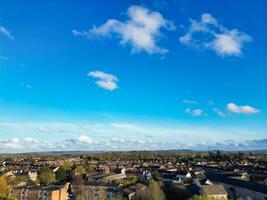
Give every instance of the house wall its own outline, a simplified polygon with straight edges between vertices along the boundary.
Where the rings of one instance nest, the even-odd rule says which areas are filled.
[[[125,173],[119,173],[121,174],[117,174],[105,177],[102,179],[100,180],[106,182],[108,181],[111,181],[119,179],[122,179],[127,177]]]
[[[21,189],[12,189],[9,195],[9,197],[14,198],[20,200],[28,199],[29,200],[34,200],[38,199],[45,200],[68,200],[68,195],[69,183],[66,183],[63,188],[62,188],[55,190],[49,191],[51,190],[39,190]]]
[[[57,190],[52,191],[51,196],[51,200],[68,200],[68,193],[69,185],[71,184],[67,183],[66,183],[63,188],[61,188]]]

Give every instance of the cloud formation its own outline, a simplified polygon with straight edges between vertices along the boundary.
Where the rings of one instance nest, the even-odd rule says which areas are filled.
[[[215,51],[217,55],[222,56],[238,56],[242,55],[242,50],[245,43],[252,41],[252,37],[236,29],[232,29],[230,30],[218,23],[217,19],[215,19],[212,15],[208,13],[203,13],[200,21],[195,21],[197,20],[190,19],[190,24],[185,35],[181,36],[179,40],[182,44],[193,47],[199,49],[209,49]]]
[[[267,150],[267,139],[251,140],[246,140],[242,141],[238,140],[226,140],[218,142],[208,142],[204,141],[199,143],[181,142],[174,141],[170,142],[157,142],[149,140],[141,140],[143,139],[136,140],[117,138],[113,138],[108,140],[102,141],[94,141],[90,139],[88,140],[89,137],[85,136],[81,136],[77,138],[53,141],[43,140],[39,140],[35,138],[27,137],[24,139],[14,138],[10,140],[0,140],[0,152],[31,152],[54,151],[74,151],[78,150],[87,151],[120,151],[143,150],[179,150],[183,149],[194,150],[224,150],[229,151],[252,150]]]
[[[117,77],[115,75],[106,73],[102,71],[92,71],[88,73],[88,76],[99,79],[95,82],[98,87],[111,91],[112,91],[118,88],[117,82],[119,81]]]
[[[221,110],[217,108],[212,108],[213,112],[217,114],[218,116],[222,117],[226,117],[227,115]]]
[[[14,139],[8,140],[0,140],[0,147],[1,145],[0,150],[1,148],[4,149],[10,149],[8,148],[13,149],[21,149],[22,147],[21,142],[20,144],[20,139],[16,137],[12,138]]]
[[[99,26],[95,26],[88,31],[84,31],[72,30],[73,35],[78,36],[83,36],[89,38],[96,36],[99,37],[110,38],[114,36],[120,40],[120,44],[129,44],[132,48],[132,53],[144,51],[149,54],[157,53],[162,54],[166,53],[168,50],[164,48],[159,47],[157,43],[160,39],[162,35],[161,29],[174,30],[174,26],[173,23],[164,18],[159,12],[149,10],[149,9],[139,6],[130,6],[127,11],[128,20],[124,21],[120,21],[115,19],[110,19],[105,23]]]
[[[20,86],[25,88],[28,89],[32,89],[33,88],[31,84],[30,86],[30,84],[21,82],[20,85]]]
[[[188,114],[189,114],[195,117],[199,117],[203,115],[203,110],[201,109],[193,109],[187,108],[185,112]]]
[[[11,34],[9,30],[7,30],[4,26],[0,26],[0,34],[4,35],[6,37],[12,40],[14,40],[14,38]]]
[[[193,100],[185,99],[184,98],[182,102],[186,104],[198,104],[198,102]]]
[[[232,113],[237,114],[245,114],[247,115],[256,114],[260,112],[260,110],[251,106],[247,105],[244,106],[235,104],[236,103],[228,103],[227,106],[227,110]]]
[[[241,150],[247,146],[245,150],[258,148],[263,149],[267,149],[266,141],[254,141],[248,142],[248,139],[255,137],[255,130],[250,130],[214,129],[210,127],[189,125],[185,126],[181,124],[177,126],[166,126],[141,124],[122,121],[110,122],[101,124],[97,123],[62,123],[64,122],[51,123],[0,122],[0,129],[6,139],[0,138],[0,152],[13,152],[36,151],[60,151],[83,150],[105,150],[109,151],[116,150],[150,150],[183,149],[203,150],[212,149]],[[264,138],[264,133],[262,136],[256,138]]]
[[[89,137],[84,135],[82,135],[78,137],[78,141],[84,143],[91,144],[93,140]]]

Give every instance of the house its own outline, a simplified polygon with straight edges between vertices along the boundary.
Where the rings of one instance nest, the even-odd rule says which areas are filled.
[[[122,192],[123,196],[130,200],[134,199],[134,197],[138,191],[142,191],[142,190],[146,189],[146,185],[140,183],[136,183],[138,184],[133,185],[122,190]]]
[[[80,185],[78,186],[72,188],[72,189],[74,196],[82,196],[87,198],[85,199],[106,199],[105,196],[111,197],[116,193],[117,189],[116,187],[111,186],[93,185]]]
[[[144,171],[141,177],[142,180],[148,180],[153,178],[152,174],[150,172],[146,171]]]
[[[122,173],[118,174],[112,174],[107,176],[100,179],[98,180],[101,182],[105,182],[106,183],[121,179],[123,179],[127,177],[125,173]]]
[[[38,175],[38,173],[37,172],[33,172],[29,171],[28,174],[29,179],[34,182],[37,181]]]
[[[245,180],[241,177],[235,173],[228,172],[222,171],[206,170],[205,174],[207,178],[215,182],[221,182],[229,193],[230,198],[238,198],[240,197],[244,199],[249,199],[266,200],[267,198],[267,186],[254,181],[246,180]]]
[[[194,178],[201,179],[205,179],[206,177],[203,172],[195,172],[194,174]]]
[[[110,170],[108,166],[104,165],[99,165],[96,169],[96,171],[104,174],[109,174],[110,172]]]
[[[227,196],[228,194],[225,189],[223,185],[221,184],[214,184],[212,185],[202,185],[199,192],[200,194],[211,198],[211,199],[220,200],[227,200]]]
[[[85,178],[87,181],[87,183],[92,184],[97,184],[101,181],[100,180],[106,177],[106,175],[101,173],[95,172],[91,173],[86,174]]]
[[[187,179],[191,179],[192,177],[191,173],[187,172],[177,172],[179,173],[175,176],[178,178],[178,182],[182,182],[182,181]]]
[[[167,167],[166,172],[173,173],[177,171],[177,168],[168,168]]]
[[[115,171],[118,175],[119,174],[124,173],[125,175],[126,170],[123,166],[122,168],[116,168]]]
[[[57,172],[59,168],[58,165],[57,167],[53,169],[53,173]]]
[[[70,187],[70,183],[66,183],[66,184],[59,186],[49,186],[45,187],[37,186],[26,186],[14,188],[11,189],[9,195],[10,198],[20,200],[68,200],[68,195]]]

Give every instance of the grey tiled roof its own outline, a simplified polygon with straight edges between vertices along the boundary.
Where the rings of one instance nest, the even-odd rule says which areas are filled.
[[[221,184],[217,185],[203,185],[202,188],[205,195],[227,195],[227,193],[223,185]]]

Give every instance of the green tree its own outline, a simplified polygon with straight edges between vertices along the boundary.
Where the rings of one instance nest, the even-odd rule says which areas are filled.
[[[85,168],[83,166],[79,166],[77,167],[76,167],[74,171],[75,171],[76,174],[85,174],[86,172]]]
[[[131,177],[127,178],[121,179],[114,181],[118,184],[122,184],[124,187],[135,184],[138,182],[138,178],[136,177]]]
[[[153,176],[156,181],[160,181],[162,178],[162,176],[156,171],[152,174]]]
[[[65,181],[67,177],[67,173],[64,167],[62,166],[60,166],[58,170],[57,170],[55,174],[56,176],[56,180],[61,181]]]
[[[66,170],[71,170],[72,164],[70,161],[65,161],[63,164],[63,168]]]
[[[44,169],[43,167],[39,176],[39,178],[40,184],[47,185],[55,181],[55,179],[54,175],[52,171],[49,167],[44,167]]]

